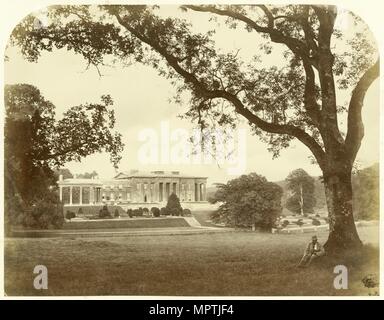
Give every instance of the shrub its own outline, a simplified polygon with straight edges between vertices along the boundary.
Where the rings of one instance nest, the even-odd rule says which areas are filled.
[[[173,216],[177,216],[181,215],[183,209],[182,208],[180,204],[180,200],[179,199],[175,193],[173,193],[169,196],[168,201],[166,207],[167,211]]]
[[[120,214],[118,209],[116,208],[114,212],[114,217],[116,218],[120,217]]]
[[[108,209],[107,205],[104,205],[102,209],[99,212],[99,218],[110,218],[112,217],[111,214]]]
[[[171,211],[170,212],[172,216],[180,216],[182,213],[182,208],[181,210],[177,208],[173,208],[169,210]]]
[[[152,213],[154,217],[159,217],[160,215],[160,209],[156,207],[152,207],[151,210]]]
[[[300,227],[304,224],[302,219],[297,219],[299,220],[295,221],[295,225],[296,224]]]
[[[313,219],[312,221],[312,225],[317,226],[321,225],[321,222],[317,219]]]
[[[45,229],[56,229],[61,228],[64,223],[64,218],[63,207],[57,195],[53,192],[48,191],[44,193],[43,198],[38,199],[31,205],[25,203],[18,195],[7,198],[4,202],[5,209],[4,212],[6,213],[4,217],[5,221],[5,231],[7,235],[11,225],[23,226],[24,228]]]
[[[130,218],[133,218],[134,214],[133,216],[133,210],[131,209],[127,209],[127,213]]]
[[[192,215],[191,210],[186,208],[187,209],[183,209],[182,214],[182,216],[191,216]]]
[[[143,214],[145,215],[149,215],[149,209],[147,208],[143,208]]]
[[[282,227],[284,228],[288,226],[289,225],[289,221],[287,220],[283,220],[282,223]]]
[[[138,217],[143,216],[143,209],[141,208],[137,208],[139,209],[133,209],[133,216],[134,216]]]
[[[168,210],[164,207],[162,207],[160,211],[160,213],[161,215],[166,216],[170,214]]]
[[[65,216],[66,219],[70,220],[76,217],[76,214],[74,212],[70,211],[67,210]]]
[[[83,215],[83,211],[81,207],[78,209],[78,215]]]
[[[362,283],[363,283],[365,287],[370,288],[374,288],[379,286],[379,284],[378,277],[374,274],[368,274],[362,279]]]
[[[51,199],[47,198],[38,201],[31,207],[27,210],[24,218],[23,225],[28,228],[50,229],[54,229],[61,228],[64,222],[63,208],[61,204],[57,203]]]

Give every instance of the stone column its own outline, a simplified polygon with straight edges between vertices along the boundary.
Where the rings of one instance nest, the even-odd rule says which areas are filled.
[[[100,203],[101,202],[100,198],[101,200],[101,189],[100,187],[96,187],[96,204]]]
[[[74,187],[70,186],[69,195],[70,199],[69,200],[69,204],[72,205],[72,194],[73,188]]]
[[[158,191],[159,184],[155,182],[154,182],[153,186],[154,190],[153,197],[153,202],[155,202],[159,200],[159,189]]]
[[[203,193],[204,201],[208,200],[207,199],[206,192],[206,183],[204,183],[203,186]]]
[[[89,189],[90,190],[89,199],[90,204],[94,204],[94,187],[90,186]]]
[[[83,189],[81,185],[80,187],[79,194],[79,204],[82,205],[83,204],[82,199],[82,193]]]
[[[195,192],[196,202],[200,201],[200,195],[199,184],[197,183],[195,183]]]
[[[59,186],[59,195],[61,203],[63,199],[63,193],[62,195],[63,191],[63,187],[61,186]]]

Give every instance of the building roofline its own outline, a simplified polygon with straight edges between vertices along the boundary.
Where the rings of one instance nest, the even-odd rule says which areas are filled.
[[[201,176],[183,175],[165,175],[155,174],[149,175],[151,174],[145,175],[146,174],[134,175],[124,175],[124,178],[119,178],[117,177],[121,174],[117,175],[113,178],[119,180],[119,179],[134,178],[187,178],[194,179],[192,178],[199,179],[207,179],[209,178],[205,176]]]
[[[137,178],[186,178],[205,179],[209,178],[205,176],[196,176],[192,175],[180,174],[178,170],[174,172],[178,172],[173,174],[168,172],[162,171],[157,171],[157,173],[155,172],[121,172],[114,176],[114,179],[118,179]],[[123,176],[123,178],[119,178],[119,176]]]

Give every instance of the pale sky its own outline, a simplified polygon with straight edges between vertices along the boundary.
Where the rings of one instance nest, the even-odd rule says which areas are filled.
[[[168,80],[160,77],[154,69],[137,64],[124,68],[117,64],[111,68],[102,68],[103,77],[99,77],[95,68],[86,69],[86,62],[82,57],[66,50],[56,50],[50,53],[44,52],[37,63],[31,63],[24,60],[16,48],[10,48],[7,53],[10,59],[5,64],[5,84],[26,83],[36,86],[45,98],[55,105],[58,116],[69,107],[89,102],[98,102],[102,94],[110,94],[114,101],[114,108],[116,115],[116,130],[122,133],[125,146],[119,170],[124,171],[132,169],[149,170],[179,170],[188,174],[205,175],[209,177],[208,184],[226,181],[235,177],[228,174],[228,166],[220,167],[216,164],[190,164],[186,165],[164,164],[144,164],[139,161],[138,154],[143,142],[139,140],[139,133],[146,128],[154,129],[160,135],[161,121],[168,121],[171,131],[180,128],[192,129],[191,122],[176,118],[182,109],[168,101],[175,91]],[[283,180],[293,169],[302,168],[312,175],[322,174],[317,165],[312,165],[308,157],[312,154],[301,143],[293,141],[289,148],[282,151],[279,158],[272,160],[272,154],[267,151],[267,146],[255,136],[250,135],[247,128],[246,140],[245,173],[254,172],[264,175],[271,181]],[[365,126],[365,136],[357,159],[363,167],[379,161],[379,84],[376,80],[367,93],[363,110],[363,115]],[[240,48],[245,56],[250,52],[254,55],[257,51],[248,50],[251,38],[253,42],[256,34],[249,34],[241,30],[235,31],[223,26],[217,29],[216,42],[224,51]],[[96,154],[85,158],[80,162],[67,163],[66,167],[74,174],[96,170],[102,178],[110,178],[116,174],[107,154]],[[195,15],[188,15],[198,32],[212,28],[216,25],[205,21],[209,16]],[[269,62],[274,63],[272,55]],[[172,149],[173,142],[169,142]]]

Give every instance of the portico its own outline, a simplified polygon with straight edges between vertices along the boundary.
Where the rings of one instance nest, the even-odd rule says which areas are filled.
[[[58,185],[59,183],[59,196],[64,205],[92,205],[102,203],[101,198],[102,182],[98,180],[94,179],[66,179],[64,180],[60,179]]]

